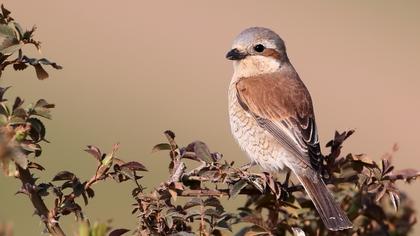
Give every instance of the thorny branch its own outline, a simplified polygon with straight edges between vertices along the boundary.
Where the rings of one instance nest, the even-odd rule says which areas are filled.
[[[29,170],[30,169],[24,169],[18,166],[18,177],[21,181],[23,186],[25,186],[28,193],[30,199],[33,205],[36,210],[36,212],[41,218],[46,227],[51,234],[59,236],[64,236],[65,234],[61,228],[58,221],[51,215],[41,196],[36,192],[35,186],[35,180]]]

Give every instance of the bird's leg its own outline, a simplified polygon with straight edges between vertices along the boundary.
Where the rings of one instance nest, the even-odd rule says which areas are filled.
[[[291,171],[292,170],[288,169],[286,175],[286,177],[283,184],[285,187],[288,187],[289,183],[290,175],[291,175]]]
[[[285,200],[289,197],[289,190],[288,192],[289,185],[289,181],[291,173],[291,171],[292,170],[288,169],[287,170],[284,182],[280,185],[281,187],[280,199]]]
[[[240,169],[240,170],[245,171],[246,171],[250,168],[256,165],[256,162],[254,161],[252,161],[246,164],[241,166]]]
[[[294,192],[301,191],[305,190],[304,189],[302,185],[295,185],[290,181],[291,171],[289,168],[286,173],[285,179],[283,183],[281,184],[281,188],[282,190],[280,198],[284,200],[286,200],[289,196],[291,194]],[[290,184],[293,184],[291,187]]]

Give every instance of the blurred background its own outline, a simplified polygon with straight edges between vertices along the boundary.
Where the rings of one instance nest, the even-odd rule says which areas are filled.
[[[42,98],[56,104],[51,121],[47,121],[47,138],[52,143],[44,145],[44,152],[39,161],[48,171],[40,175],[43,180],[49,180],[60,170],[65,169],[74,172],[86,180],[96,171],[96,161],[83,151],[86,145],[93,144],[109,152],[113,143],[121,142],[119,157],[128,160],[132,159],[144,163],[150,171],[141,182],[150,188],[167,179],[167,153],[150,154],[153,145],[165,140],[162,132],[168,128],[176,132],[178,144],[185,145],[198,139],[207,143],[212,150],[222,152],[225,159],[242,164],[248,161],[230,134],[227,109],[227,89],[232,73],[232,64],[224,58],[234,37],[244,28],[252,26],[266,26],[279,33],[285,41],[290,59],[311,92],[314,103],[320,137],[323,145],[333,136],[335,130],[357,129],[345,146],[344,152],[367,153],[376,161],[396,143],[401,147],[394,160],[397,168],[420,168],[420,150],[418,142],[420,109],[420,1],[289,1],[221,1],[217,2],[179,1],[98,1],[62,1],[46,0],[40,1],[2,0],[15,18],[25,29],[37,25],[36,38],[43,42],[42,55],[64,66],[62,71],[49,70],[51,79],[38,82],[32,68],[18,74],[8,67],[0,81],[1,86],[13,86],[8,95],[8,99],[20,94],[29,102]],[[131,214],[130,184],[95,184],[96,197],[85,210],[91,221],[113,219],[113,226],[134,228],[137,220]],[[12,222],[16,235],[40,235],[43,229],[38,216],[32,216],[32,208],[27,197],[13,195],[21,185],[12,178],[0,177],[0,222]],[[419,183],[400,186],[416,200],[417,210],[420,205]],[[64,219],[64,227],[71,235],[75,230],[72,217]],[[36,51],[28,48],[34,56],[39,56]],[[414,235],[420,233],[419,225]]]

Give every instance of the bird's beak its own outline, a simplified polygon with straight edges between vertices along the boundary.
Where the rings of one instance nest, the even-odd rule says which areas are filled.
[[[226,58],[230,60],[240,60],[246,57],[247,55],[246,53],[242,52],[235,48],[231,50],[226,54]]]

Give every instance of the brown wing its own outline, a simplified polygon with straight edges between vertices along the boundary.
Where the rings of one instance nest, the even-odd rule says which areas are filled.
[[[319,170],[321,158],[320,148],[311,99],[309,93],[297,74],[287,75],[279,72],[241,79],[236,84],[238,100],[242,107],[247,111],[252,114],[260,126],[272,134],[276,139],[280,143],[297,157],[297,158],[308,166],[312,166],[314,169]]]

